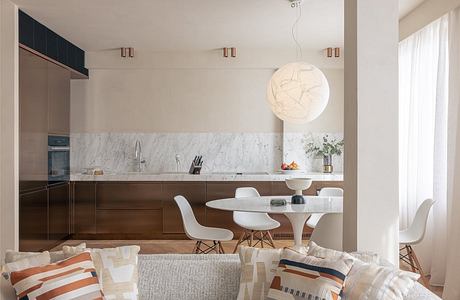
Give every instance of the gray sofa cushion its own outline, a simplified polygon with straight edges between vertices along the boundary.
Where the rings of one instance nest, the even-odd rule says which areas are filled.
[[[139,255],[139,291],[140,299],[168,300],[172,299],[179,300],[205,300],[236,299],[239,287],[240,267],[240,262],[238,254],[215,255],[217,254],[201,255],[159,254],[161,255]],[[417,283],[404,300],[439,300],[439,298],[421,285]]]

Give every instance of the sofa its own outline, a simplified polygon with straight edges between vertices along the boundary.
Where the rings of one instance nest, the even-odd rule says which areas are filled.
[[[139,255],[139,299],[153,299],[157,300],[170,299],[174,299],[179,300],[184,299],[203,300],[236,299],[238,294],[240,273],[240,260],[238,254],[218,254],[199,255],[193,254],[189,255],[175,254],[161,254],[157,255]],[[439,300],[441,299],[417,282],[405,298],[405,300]]]

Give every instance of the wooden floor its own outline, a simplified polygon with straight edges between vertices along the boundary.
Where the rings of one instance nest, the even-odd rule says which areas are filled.
[[[70,245],[74,246],[84,242],[86,243],[88,248],[108,248],[129,245],[139,245],[141,249],[140,254],[168,254],[172,253],[185,254],[190,254],[193,250],[195,242],[190,240],[69,240],[57,246],[52,250],[60,250],[63,245]],[[232,253],[237,241],[230,241],[228,242],[221,242],[226,253]],[[292,240],[275,240],[275,244],[277,248],[282,248],[294,245]],[[443,287],[437,287],[431,286],[430,290],[441,297],[443,291]],[[406,270],[410,270],[409,266],[402,264],[401,269]]]

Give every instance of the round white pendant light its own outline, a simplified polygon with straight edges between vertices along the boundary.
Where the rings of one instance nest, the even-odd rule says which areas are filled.
[[[327,105],[329,98],[329,85],[327,80],[323,73],[315,66],[304,62],[295,62],[283,66],[274,73],[268,85],[267,94],[269,103],[274,114],[279,118],[284,121],[297,124],[303,124],[311,121],[315,119],[323,112]]]

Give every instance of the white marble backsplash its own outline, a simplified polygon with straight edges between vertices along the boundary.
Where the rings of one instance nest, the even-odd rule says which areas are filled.
[[[203,173],[218,172],[271,172],[278,171],[283,160],[287,162],[294,160],[306,171],[317,172],[322,172],[322,160],[305,156],[303,143],[304,134],[285,133],[283,139],[283,134],[279,133],[71,133],[71,172],[79,173],[86,168],[100,167],[107,173],[123,173],[136,171],[137,166],[134,158],[135,140],[141,141],[143,159],[146,159],[142,171],[151,173],[176,172],[177,167],[175,157],[178,153],[181,158],[180,172],[187,172],[195,155],[203,155]],[[342,158],[334,157],[334,170],[339,173],[342,169]]]
[[[102,167],[106,172],[117,173],[136,171],[135,154],[135,143],[137,139],[141,142],[143,159],[146,161],[143,167],[144,172],[176,172],[176,154],[180,154],[181,160],[180,172],[187,172],[195,155],[202,155],[204,162],[202,172],[272,172],[280,167],[282,154],[282,135],[274,133],[73,133],[71,137],[71,172],[80,172],[83,168]]]

